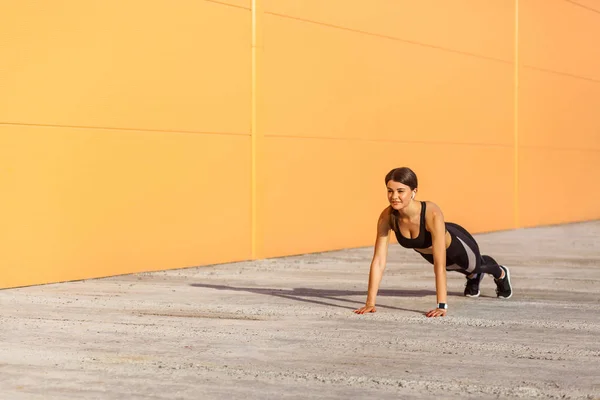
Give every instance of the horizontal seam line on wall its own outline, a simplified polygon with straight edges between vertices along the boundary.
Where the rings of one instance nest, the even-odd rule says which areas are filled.
[[[564,151],[572,151],[593,152],[600,152],[600,148],[585,148],[565,147],[547,146],[525,145],[521,145],[518,147],[522,148],[531,149],[545,150]]]
[[[215,132],[198,131],[180,130],[170,130],[135,128],[125,128],[105,127],[83,126],[71,125],[49,124],[21,123],[5,122],[0,122],[0,126],[13,126],[36,127],[61,128],[76,129],[106,130],[120,131],[143,132],[166,133],[200,134],[213,135],[243,136],[250,136],[250,133]]]
[[[590,78],[582,76],[572,74],[539,67],[528,65],[523,65],[523,68],[525,68],[543,72],[569,77],[576,79],[588,81],[596,83],[600,83],[599,79]]]
[[[357,137],[349,138],[326,137],[306,136],[300,136],[265,134],[264,138],[304,139],[319,140],[355,141],[362,142],[400,143],[413,144],[449,145],[456,145],[479,146],[499,147],[514,148],[513,144],[482,143],[464,142],[445,142],[423,141],[397,140],[391,139],[375,139],[355,138]]]
[[[246,10],[251,11],[251,8],[233,4],[231,4],[219,1],[213,0],[204,0],[202,1],[213,3],[231,7],[242,9]]]
[[[497,58],[448,48],[415,41],[400,38],[387,35],[364,31],[332,24],[315,21],[272,12],[265,12],[265,14],[281,17],[318,25],[347,31],[396,41],[423,47],[440,50],[453,53],[502,63],[507,64],[513,64],[513,61],[505,60]]]
[[[590,11],[600,14],[600,10],[597,10],[593,8],[579,3],[572,0],[564,0],[569,3],[577,6]]]

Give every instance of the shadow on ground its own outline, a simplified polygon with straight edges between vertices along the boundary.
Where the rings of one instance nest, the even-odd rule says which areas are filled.
[[[222,285],[204,284],[196,283],[189,286],[211,289],[234,291],[243,291],[251,293],[266,295],[289,299],[297,301],[310,303],[353,310],[363,305],[364,302],[342,298],[339,296],[366,296],[366,291],[360,291],[304,288],[284,289],[263,288],[243,287],[237,287]],[[428,290],[387,290],[383,289],[378,291],[378,297],[421,297],[435,295],[436,291]],[[422,314],[426,314],[421,310],[416,310],[377,304],[377,307],[382,308],[412,312]],[[356,307],[348,307],[320,300],[308,299],[305,297],[332,300],[342,302],[358,304]],[[454,292],[448,292],[448,296],[462,296],[462,293]]]

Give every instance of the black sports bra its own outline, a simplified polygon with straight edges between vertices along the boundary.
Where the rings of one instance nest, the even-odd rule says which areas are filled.
[[[399,244],[406,248],[414,248],[423,249],[428,248],[432,246],[432,237],[430,232],[426,230],[426,222],[425,218],[426,212],[426,202],[421,201],[422,208],[420,217],[419,234],[416,238],[412,239],[404,237],[400,232],[397,222],[396,225],[393,229]]]

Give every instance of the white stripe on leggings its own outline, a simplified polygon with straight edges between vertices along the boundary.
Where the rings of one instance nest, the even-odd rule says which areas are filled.
[[[456,236],[462,244],[466,251],[468,258],[469,264],[467,269],[465,270],[470,273],[471,273],[475,270],[476,266],[476,258],[475,254],[471,249],[460,237]]]

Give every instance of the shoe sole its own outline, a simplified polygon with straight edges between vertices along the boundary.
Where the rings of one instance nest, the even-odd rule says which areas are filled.
[[[503,266],[503,268],[506,274],[506,278],[508,279],[508,283],[511,289],[511,292],[509,296],[498,296],[498,298],[503,299],[507,299],[511,298],[513,294],[511,281],[510,280],[510,274],[509,269],[505,266]]]

